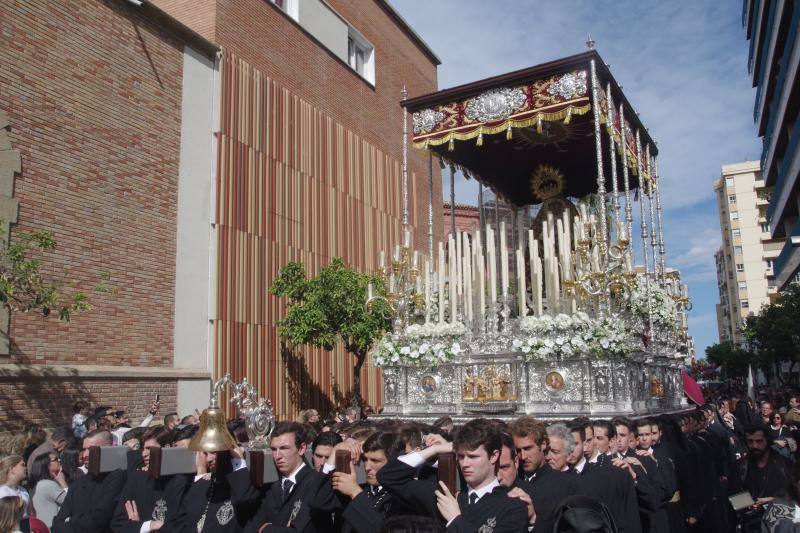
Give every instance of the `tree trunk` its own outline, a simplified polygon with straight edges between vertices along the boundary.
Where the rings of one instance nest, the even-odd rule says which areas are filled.
[[[353,353],[357,359],[353,369],[353,390],[351,402],[352,406],[360,409],[362,404],[361,385],[361,370],[366,359],[367,351],[365,350],[361,350]]]

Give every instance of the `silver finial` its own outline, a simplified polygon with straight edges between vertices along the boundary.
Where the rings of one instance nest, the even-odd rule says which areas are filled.
[[[586,42],[585,43],[588,50],[593,50],[595,46],[596,42],[592,39],[590,34],[589,34]]]

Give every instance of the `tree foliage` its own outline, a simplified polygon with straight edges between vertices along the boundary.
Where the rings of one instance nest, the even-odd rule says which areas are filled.
[[[800,283],[793,283],[783,292],[775,302],[762,307],[758,315],[748,317],[745,332],[749,344],[757,356],[758,361],[762,367],[771,368],[776,376],[781,379],[781,374],[778,370],[781,362],[790,360],[793,368],[800,358]]]
[[[731,342],[727,341],[709,346],[705,349],[707,359],[722,369],[723,373],[726,378],[746,377],[748,372],[748,366],[753,360],[753,354],[746,350],[741,349]]]
[[[286,317],[278,322],[280,335],[292,345],[309,345],[331,351],[341,342],[346,351],[354,355],[356,359],[353,371],[354,388],[352,398],[353,405],[361,405],[360,372],[369,350],[389,326],[386,304],[379,303],[369,310],[365,306],[368,282],[377,282],[374,278],[346,266],[341,258],[336,257],[316,275],[309,279],[301,262],[289,262],[274,280],[270,291],[273,295],[287,299]]]
[[[56,242],[52,231],[40,230],[35,232],[17,233],[11,241],[0,244],[0,302],[13,312],[37,312],[49,317],[54,311],[60,320],[69,321],[74,313],[90,310],[92,307],[85,292],[72,291],[69,295],[60,284],[42,274],[41,269],[41,260],[31,257],[31,253],[50,251],[56,247]],[[104,280],[94,288],[101,292],[111,292]],[[102,277],[107,279],[109,274],[103,273]]]

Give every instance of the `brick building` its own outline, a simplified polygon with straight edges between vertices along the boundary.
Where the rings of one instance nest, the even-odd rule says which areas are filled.
[[[207,403],[209,380],[229,371],[237,381],[246,376],[275,403],[278,416],[293,416],[302,406],[329,407],[351,388],[351,363],[342,351],[282,350],[273,324],[282,316],[282,303],[267,295],[270,281],[288,260],[301,260],[312,273],[336,255],[363,271],[375,268],[377,251],[398,240],[402,225],[401,188],[402,116],[398,101],[404,83],[412,96],[436,90],[436,57],[386,2],[266,0],[129,2],[122,0],[85,0],[55,5],[45,0],[17,0],[0,4],[0,31],[8,45],[0,49],[0,112],[9,117],[0,142],[0,182],[10,174],[14,189],[0,188],[0,209],[20,207],[11,235],[34,229],[53,229],[59,248],[45,256],[47,272],[90,288],[101,272],[109,272],[113,293],[91,295],[94,309],[65,324],[28,314],[12,314],[8,327],[10,343],[0,367],[0,430],[18,427],[25,421],[63,422],[75,398],[128,407],[140,415],[154,393],[161,393],[163,409],[183,413]],[[416,150],[409,150],[410,221],[418,244],[427,236],[428,163]],[[379,404],[381,376],[368,362],[362,377],[363,392],[370,403]],[[441,197],[439,172],[433,177],[434,197]],[[441,205],[435,207],[436,234],[440,234]]]
[[[443,229],[441,238],[443,242],[447,242],[448,236],[452,233],[453,221],[457,230],[471,233],[475,227],[480,227],[480,209],[476,206],[455,203],[455,209],[453,209],[450,203],[443,203]]]

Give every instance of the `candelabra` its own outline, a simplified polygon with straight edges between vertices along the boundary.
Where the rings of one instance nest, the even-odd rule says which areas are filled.
[[[430,276],[429,271],[423,274],[419,267],[419,254],[415,250],[412,255],[409,243],[408,234],[403,246],[396,245],[389,265],[386,264],[382,253],[378,275],[385,289],[385,295],[376,294],[374,285],[370,283],[367,289],[367,299],[366,304],[367,310],[372,311],[377,301],[386,303],[391,313],[387,318],[391,318],[393,331],[397,334],[403,331],[408,323],[411,313],[412,303],[415,314],[420,314],[424,312],[426,304],[425,297],[420,287],[423,275]]]
[[[584,303],[586,308],[593,308],[598,316],[602,317],[612,310],[612,302],[616,301],[623,302],[629,300],[636,277],[631,267],[628,250],[629,242],[622,227],[619,228],[618,237],[615,243],[609,246],[599,233],[593,219],[582,218],[582,226],[576,249],[572,253],[573,272],[563,281],[566,294],[575,298]]]

